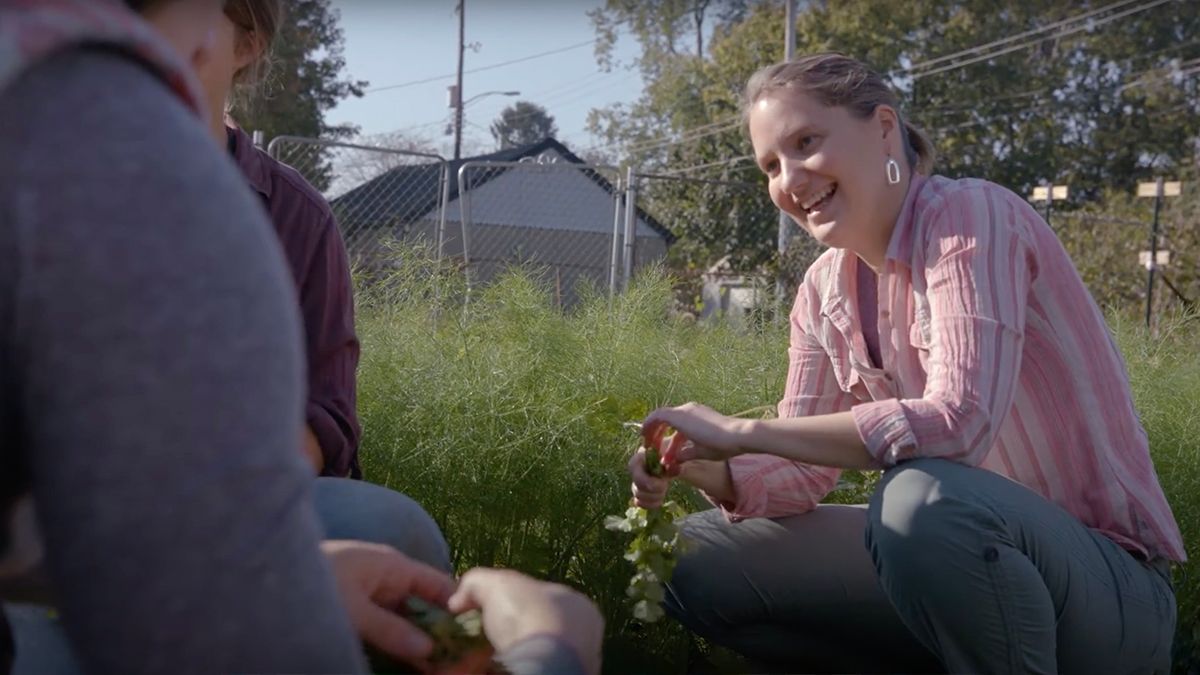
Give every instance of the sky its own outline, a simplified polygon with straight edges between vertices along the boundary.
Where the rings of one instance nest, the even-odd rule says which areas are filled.
[[[635,100],[641,92],[641,79],[635,70],[619,67],[606,74],[597,67],[592,42],[597,36],[586,11],[602,4],[603,0],[466,0],[466,44],[476,46],[465,51],[464,71],[553,51],[557,53],[464,75],[463,100],[491,91],[521,91],[520,96],[488,95],[468,105],[465,112],[463,155],[493,151],[495,143],[487,129],[503,108],[521,99],[543,105],[556,120],[560,140],[577,152],[597,142],[584,129],[590,109]],[[346,76],[370,82],[365,97],[346,99],[326,115],[330,124],[355,123],[366,137],[398,131],[433,142],[444,155],[452,153],[452,137],[444,134],[450,115],[447,86],[453,84],[457,61],[458,21],[455,9],[457,0],[331,0],[331,5],[340,12],[345,41]],[[629,64],[639,51],[635,39],[619,36],[615,53],[620,63]],[[435,81],[396,88],[382,88],[431,78]]]

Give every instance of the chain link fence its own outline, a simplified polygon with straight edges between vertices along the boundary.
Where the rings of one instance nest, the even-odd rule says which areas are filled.
[[[508,268],[520,265],[540,273],[559,307],[571,308],[584,296],[586,287],[613,294],[636,267],[662,260],[672,239],[671,233],[632,201],[626,201],[620,174],[615,168],[576,163],[551,152],[514,162],[468,161],[458,169],[457,186],[446,216],[453,225],[456,214],[462,224],[462,238],[447,237],[447,255],[462,255],[471,286],[485,285]],[[630,260],[627,266],[621,265],[627,240]]]
[[[446,206],[452,183],[449,162],[437,155],[394,149],[280,135],[271,141],[267,152],[274,158],[292,167],[323,194],[330,204],[352,261],[360,269],[386,264],[387,241],[398,239],[426,244],[441,257],[446,237]]]
[[[797,283],[823,249],[794,226],[782,256],[778,251],[779,214],[762,183],[692,177],[685,170],[656,174],[586,164],[557,142],[547,141],[532,150],[516,149],[481,158],[450,161],[435,154],[282,135],[271,142],[268,153],[294,168],[329,200],[354,266],[369,279],[373,270],[390,267],[395,255],[389,243],[394,240],[423,245],[450,274],[463,273],[470,287],[478,290],[514,265],[537,271],[559,308],[574,307],[589,286],[601,293],[619,293],[640,268],[665,260],[676,282],[676,308],[700,317],[740,320],[758,313],[785,313]],[[1123,219],[1089,210],[1055,211],[1052,224],[1096,298],[1104,307],[1133,307],[1146,298],[1140,259],[1149,215],[1127,209]],[[1194,309],[1200,295],[1193,252],[1196,248],[1195,207],[1185,206],[1164,217],[1162,241],[1173,257],[1160,267],[1157,281],[1164,287],[1156,305]]]
[[[672,270],[679,278],[676,301],[679,307],[704,319],[724,319],[739,322],[776,313],[782,302],[787,303],[804,271],[820,253],[820,248],[808,237],[791,237],[784,255],[780,256],[777,249],[779,214],[763,183],[693,177],[674,173],[632,173],[627,181],[634,197],[680,238],[672,248]],[[784,289],[785,298],[777,298],[777,288]],[[713,251],[725,251],[715,260]]]
[[[583,164],[552,150],[515,161],[448,161],[440,156],[395,149],[288,136],[273,139],[267,151],[274,158],[294,168],[329,201],[355,268],[367,272],[390,263],[389,243],[395,240],[424,245],[436,253],[436,259],[457,265],[474,289],[492,282],[507,269],[519,266],[538,273],[560,308],[571,308],[587,293],[585,286],[603,294],[621,289],[637,268],[663,260],[674,236],[634,200],[625,200],[625,184],[616,168]]]

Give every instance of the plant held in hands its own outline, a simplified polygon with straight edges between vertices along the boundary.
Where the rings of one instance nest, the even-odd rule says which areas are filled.
[[[491,651],[491,646],[482,628],[482,618],[478,610],[473,610],[457,615],[452,614],[446,610],[414,596],[407,599],[405,609],[409,620],[426,633],[434,641],[434,650],[429,661],[436,666],[443,666],[460,662],[473,652],[484,650]],[[504,672],[494,662],[488,672]]]
[[[675,522],[687,514],[675,501],[666,501],[661,508],[647,509],[637,506],[632,501],[624,516],[608,516],[605,521],[606,529],[634,534],[624,557],[634,564],[636,570],[626,591],[633,604],[633,613],[636,619],[648,623],[655,622],[663,616],[661,605],[664,595],[663,584],[669,580],[676,564],[676,553],[682,543],[679,529]],[[645,449],[646,469],[653,476],[663,476],[664,472],[660,458],[660,450],[670,439],[664,429],[658,433]]]

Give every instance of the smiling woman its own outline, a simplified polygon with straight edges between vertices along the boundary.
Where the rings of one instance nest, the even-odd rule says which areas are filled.
[[[773,202],[823,244],[867,252],[869,264],[881,261],[886,232],[872,223],[893,220],[904,193],[894,188],[908,172],[930,173],[934,160],[933,146],[921,130],[903,120],[895,94],[877,77],[872,78],[852,61],[829,54],[774,65],[755,74],[747,85],[744,96],[744,114],[756,152],[757,161],[769,180],[769,189]],[[896,157],[905,163],[903,170]],[[876,170],[881,163],[886,171]]]
[[[1167,672],[1176,610],[1168,565],[1185,557],[1178,527],[1158,482],[1121,358],[1101,314],[1054,233],[1023,199],[990,181],[933,176],[930,141],[902,118],[898,101],[879,75],[854,58],[824,53],[767,68],[750,79],[744,100],[751,139],[773,201],[829,249],[809,268],[792,307],[788,379],[776,420],[735,420],[697,403],[654,411],[643,423],[646,434],[666,423],[680,432],[663,455],[664,466],[704,492],[719,509],[691,516],[681,526],[693,545],[680,560],[663,605],[690,629],[751,656],[799,672],[1116,672]],[[845,468],[884,470],[869,506],[819,505]],[[634,496],[643,506],[660,500],[666,481],[652,482],[634,462]]]

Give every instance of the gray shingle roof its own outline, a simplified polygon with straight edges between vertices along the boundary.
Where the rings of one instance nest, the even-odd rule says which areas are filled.
[[[332,200],[331,205],[340,218],[352,221],[363,219],[411,222],[436,209],[439,202],[441,186],[441,165],[433,163],[394,168]],[[450,180],[449,203],[459,196],[458,171],[467,162],[491,161],[496,162],[516,162],[528,158],[535,158],[547,151],[554,151],[568,162],[581,165],[586,163],[554,138],[547,138],[533,144],[478,156],[449,161]],[[676,238],[665,226],[640,208],[636,208],[639,218],[671,244]],[[501,175],[505,170],[476,172],[467,189],[475,189]],[[612,195],[616,189],[603,175],[591,170],[582,171],[600,187]]]

